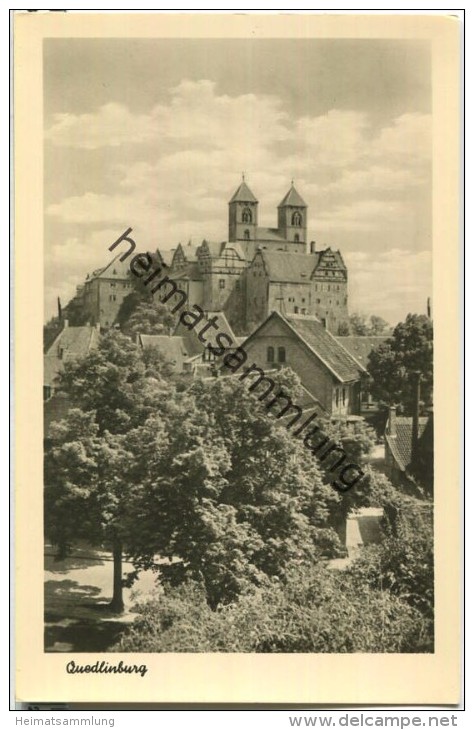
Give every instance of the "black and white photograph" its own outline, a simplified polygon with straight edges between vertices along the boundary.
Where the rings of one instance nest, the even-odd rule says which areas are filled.
[[[45,657],[57,657],[72,682],[100,676],[151,682],[150,657],[161,655],[418,655],[423,662],[437,653],[439,615],[435,578],[442,557],[435,548],[434,517],[439,491],[433,443],[442,418],[433,377],[438,314],[445,322],[443,299],[433,290],[435,175],[433,41],[422,34],[305,33],[305,16],[293,17],[292,32],[278,37],[251,31],[230,37],[213,33],[114,37],[112,33],[46,34],[42,41],[42,299],[43,383],[42,496],[44,613],[42,647]],[[453,485],[443,484],[443,495],[460,489],[453,472]]]

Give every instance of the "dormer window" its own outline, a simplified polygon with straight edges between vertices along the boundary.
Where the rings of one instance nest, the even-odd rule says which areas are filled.
[[[293,226],[301,226],[302,224],[302,218],[301,214],[297,211],[293,213],[291,221]]]
[[[252,213],[251,208],[247,207],[243,209],[242,216],[242,221],[245,223],[252,223]]]

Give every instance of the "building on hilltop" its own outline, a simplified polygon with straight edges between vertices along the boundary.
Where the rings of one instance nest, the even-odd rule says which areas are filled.
[[[297,314],[315,316],[331,331],[336,335],[340,325],[348,320],[347,271],[340,253],[329,248],[324,251],[313,251],[309,254],[290,254],[279,251],[258,250],[247,272],[246,297],[246,321],[248,325],[257,324],[265,319],[271,311],[276,310],[284,314]]]
[[[243,179],[229,202],[228,215],[228,241],[203,241],[198,245],[188,242],[170,250],[158,250],[152,254],[158,264],[166,268],[164,273],[180,287],[177,295],[169,304],[185,299],[189,306],[197,305],[205,311],[223,311],[237,334],[246,334],[265,320],[271,311],[277,310],[284,314],[300,314],[318,317],[328,330],[336,334],[340,326],[348,321],[348,274],[341,253],[328,248],[318,251],[313,240],[308,246],[307,224],[308,208],[293,183],[277,208],[277,228],[263,228],[258,225],[258,200]],[[133,287],[127,258],[123,263],[119,253],[108,265],[89,274],[80,293],[85,321],[108,328],[114,325],[122,303]]]
[[[263,228],[258,226],[258,201],[246,183],[244,179],[229,202],[229,242],[241,242],[244,247],[247,260],[251,261],[259,245],[274,250],[281,250],[297,253],[305,253],[307,238],[307,205],[296,190],[292,182],[290,189],[279,205],[277,211],[278,228]]]
[[[130,277],[128,261],[121,262],[119,253],[109,264],[87,276],[82,294],[84,311],[90,324],[96,324],[106,328],[110,327],[114,324],[122,302],[132,291],[133,285]]]

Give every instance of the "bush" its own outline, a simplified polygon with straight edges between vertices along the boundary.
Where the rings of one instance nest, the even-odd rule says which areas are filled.
[[[376,587],[360,579],[357,573],[332,571],[321,565],[316,565],[310,570],[295,570],[285,585],[274,579],[272,584],[242,595],[232,604],[219,606],[213,611],[206,602],[206,590],[194,582],[166,590],[162,596],[139,607],[140,616],[115,648],[118,652],[166,652],[349,653],[358,652],[373,653],[392,652],[399,653],[432,651],[429,621],[417,610],[384,588]]]

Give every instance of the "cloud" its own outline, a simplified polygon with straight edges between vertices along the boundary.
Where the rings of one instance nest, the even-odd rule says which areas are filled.
[[[292,177],[309,207],[309,236],[352,251],[358,246],[362,262],[369,248],[377,257],[369,262],[373,273],[374,261],[384,262],[377,253],[386,246],[394,257],[395,248],[425,248],[430,238],[429,206],[431,142],[430,115],[407,113],[380,124],[370,114],[352,110],[331,109],[321,115],[295,117],[279,97],[266,95],[246,94],[231,96],[221,92],[211,80],[184,81],[169,90],[168,100],[139,113],[114,101],[86,114],[60,114],[53,117],[44,136],[54,155],[54,170],[60,170],[65,183],[60,197],[49,198],[46,207],[46,232],[58,262],[64,267],[63,284],[70,291],[75,263],[78,283],[91,262],[104,263],[101,232],[106,230],[109,243],[131,226],[139,248],[174,247],[179,241],[224,240],[227,235],[227,203],[239,183],[242,170],[259,201],[259,226],[276,226],[276,208],[289,187]],[[369,292],[376,283],[368,269],[357,269],[361,281],[371,283],[365,295],[371,306]],[[393,275],[389,283],[397,294],[399,311],[406,295]],[[50,257],[47,264],[57,275],[47,278],[53,287],[61,270]],[[68,178],[75,180],[68,191]],[[395,266],[394,258],[384,265]],[[77,251],[81,251],[82,268]]]
[[[388,251],[381,251],[374,255],[362,254],[357,251],[351,251],[344,254],[344,259],[349,271],[349,301],[351,311],[362,311],[368,314],[376,314],[382,316],[392,324],[396,324],[401,318],[400,312],[409,312],[424,313],[426,309],[426,299],[431,296],[432,278],[432,256],[430,251],[423,251],[415,253],[398,249],[392,249]]]

